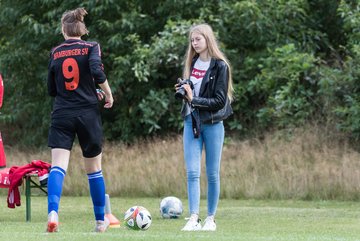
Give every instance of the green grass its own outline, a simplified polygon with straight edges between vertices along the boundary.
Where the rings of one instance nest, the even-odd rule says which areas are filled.
[[[316,241],[325,240],[360,240],[360,203],[354,202],[322,201],[282,201],[234,200],[220,200],[217,215],[218,230],[214,232],[181,232],[180,230],[186,222],[183,215],[181,219],[166,220],[161,218],[159,212],[159,198],[140,198],[128,199],[111,197],[111,205],[112,213],[121,220],[124,212],[133,205],[143,205],[151,212],[153,220],[151,227],[146,231],[136,231],[128,230],[123,226],[119,228],[112,228],[102,234],[93,233],[93,217],[90,197],[63,197],[61,201],[60,216],[60,232],[49,234],[45,232],[47,209],[46,197],[38,196],[32,198],[32,222],[25,222],[25,198],[22,196],[22,206],[12,209],[7,209],[5,200],[0,208],[0,220],[1,240],[24,240],[28,241],[55,240],[144,240],[148,241],[169,240],[174,241],[179,240],[214,240],[218,241],[227,240],[277,240],[312,240]],[[201,216],[204,217],[206,210],[206,200],[201,201]],[[184,209],[187,210],[187,202],[183,199]]]

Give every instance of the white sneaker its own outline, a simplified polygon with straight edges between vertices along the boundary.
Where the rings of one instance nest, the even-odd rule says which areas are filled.
[[[57,212],[53,210],[54,211],[51,211],[48,215],[47,232],[58,232],[58,224],[59,226],[58,216]]]
[[[216,224],[214,218],[211,218],[207,217],[204,222],[204,225],[202,229],[204,231],[216,231]]]
[[[184,231],[197,231],[201,230],[202,227],[201,226],[200,219],[195,220],[193,219],[189,219],[189,220],[186,224],[181,230]]]
[[[96,220],[95,231],[95,232],[99,232],[101,233],[105,232],[108,227],[109,227],[110,223],[109,219],[106,217],[104,217],[104,221],[100,220]]]

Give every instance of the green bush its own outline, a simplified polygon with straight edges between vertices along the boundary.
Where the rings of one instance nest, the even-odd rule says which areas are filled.
[[[293,44],[290,44],[274,50],[269,49],[269,57],[263,60],[259,68],[262,72],[249,82],[248,89],[252,95],[257,95],[259,99],[262,99],[264,107],[260,108],[257,114],[260,123],[267,125],[273,125],[283,127],[290,125],[304,124],[307,119],[313,112],[315,107],[312,102],[316,89],[316,81],[311,77],[312,73],[315,69],[316,59],[313,55],[305,53],[299,53]]]
[[[47,95],[46,87],[47,67],[50,49],[63,41],[60,31],[60,18],[63,11],[84,6],[90,14],[84,19],[91,33],[84,39],[100,42],[102,49],[104,66],[115,98],[114,108],[102,111],[105,139],[132,142],[140,137],[159,135],[179,131],[183,125],[179,114],[181,103],[173,97],[175,80],[181,75],[187,40],[187,31],[193,23],[207,22],[212,26],[219,40],[220,47],[226,54],[232,64],[235,94],[234,113],[225,123],[225,127],[235,134],[249,134],[269,128],[291,128],[312,121],[324,123],[333,128],[338,128],[351,136],[359,136],[358,112],[359,46],[360,7],[358,1],[352,0],[333,1],[319,0],[284,0],[264,1],[260,0],[198,1],[157,0],[153,1],[58,1],[42,0],[29,2],[4,0],[0,2],[0,71],[3,75],[5,86],[5,98],[0,121],[0,128],[7,143],[17,143],[21,145],[45,145],[50,116],[52,100]]]

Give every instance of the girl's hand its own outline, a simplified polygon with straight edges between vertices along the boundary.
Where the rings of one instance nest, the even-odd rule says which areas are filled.
[[[183,85],[182,85],[186,92],[186,95],[185,96],[188,101],[191,102],[193,98],[193,93],[191,88],[189,84],[185,84]]]
[[[107,95],[102,89],[96,89],[97,93],[98,100],[100,101],[104,99],[105,99],[105,103],[104,108],[111,108],[113,106],[113,102],[114,102],[112,94]]]
[[[111,108],[113,105],[114,100],[112,94],[108,95],[105,94],[105,103],[104,108]]]

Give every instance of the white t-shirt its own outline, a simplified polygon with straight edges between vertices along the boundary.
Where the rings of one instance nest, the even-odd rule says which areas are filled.
[[[200,60],[200,58],[198,58],[195,63],[191,73],[190,75],[190,79],[192,82],[194,86],[193,95],[195,96],[199,96],[200,89],[203,78],[205,75],[210,65],[210,60],[205,62]],[[190,115],[190,109],[187,104],[186,107],[186,112],[185,116],[187,116],[189,113]]]
[[[203,78],[205,76],[206,72],[208,69],[210,64],[210,60],[206,62],[200,60],[200,58],[198,58],[195,63],[191,73],[190,75],[190,79],[194,85],[194,90],[193,92],[194,96],[199,96],[200,89]]]

